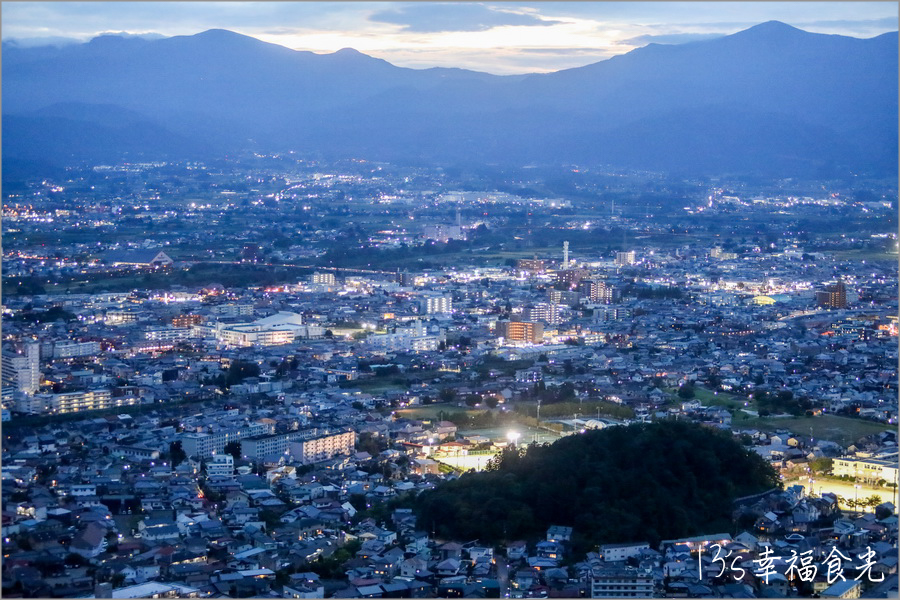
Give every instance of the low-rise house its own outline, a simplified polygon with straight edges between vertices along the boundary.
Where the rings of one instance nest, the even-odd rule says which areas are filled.
[[[93,522],[89,524],[73,538],[69,551],[88,559],[96,557],[106,550],[107,545],[106,536],[108,529],[98,523]]]

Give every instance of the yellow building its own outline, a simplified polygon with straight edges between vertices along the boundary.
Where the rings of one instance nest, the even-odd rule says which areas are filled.
[[[898,479],[898,452],[880,455],[876,457],[864,458],[858,458],[845,457],[833,459],[832,474],[836,476],[846,475],[855,479],[870,482],[876,482],[880,480],[897,483]]]

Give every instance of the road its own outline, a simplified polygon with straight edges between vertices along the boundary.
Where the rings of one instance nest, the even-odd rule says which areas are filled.
[[[497,575],[499,586],[500,598],[504,598],[509,597],[510,593],[509,582],[509,566],[506,557],[497,557]]]
[[[183,262],[191,262],[195,264],[211,264],[234,265],[262,266],[275,267],[287,267],[322,271],[343,272],[395,276],[399,275],[397,271],[388,271],[346,267],[336,267],[316,265],[285,263],[252,262],[238,261],[216,260],[198,259],[196,260],[187,260]]]

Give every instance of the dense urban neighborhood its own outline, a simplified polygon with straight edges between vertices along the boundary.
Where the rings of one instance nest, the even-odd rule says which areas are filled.
[[[152,597],[391,598],[414,597],[889,597],[897,594],[898,364],[896,182],[679,180],[640,172],[428,169],[358,161],[333,162],[258,155],[214,163],[123,163],[87,166],[4,189],[2,535],[4,597]],[[526,540],[485,532],[457,540],[424,512],[420,500],[443,486],[526,459],[559,440],[647,430],[673,422],[687,424],[762,461],[778,483],[748,496],[720,498],[729,525],[669,540],[624,529],[628,517],[604,506],[605,489],[595,486],[596,518],[623,523],[620,539],[590,539],[566,510],[540,514],[551,526]],[[690,481],[643,480],[634,489],[686,485],[703,491],[705,467],[698,459]],[[515,515],[501,510],[498,522],[513,532]],[[690,455],[675,439],[665,451]]]

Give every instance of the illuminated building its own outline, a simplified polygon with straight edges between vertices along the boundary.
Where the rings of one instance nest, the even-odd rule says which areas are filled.
[[[559,284],[564,285],[569,288],[574,288],[583,279],[584,279],[590,275],[589,271],[582,269],[567,269],[565,270],[557,271],[556,276],[556,283]]]
[[[626,266],[633,265],[636,261],[636,255],[635,251],[621,251],[616,253],[615,264],[619,266]]]
[[[40,365],[40,344],[33,341],[25,345],[25,354],[19,354],[3,351],[2,356],[2,382],[14,387],[19,391],[31,394],[39,389],[41,376]]]
[[[177,316],[172,319],[172,325],[178,328],[189,327],[203,323],[204,319],[203,315],[193,314],[185,314]]]
[[[543,337],[543,325],[539,323],[524,321],[501,321],[497,323],[497,336],[512,342],[526,342],[536,344],[541,342]]]
[[[825,290],[816,292],[816,301],[818,306],[833,309],[842,309],[847,308],[846,289],[844,284],[840,281],[835,284],[826,286]]]
[[[550,324],[557,324],[561,322],[560,309],[560,305],[553,303],[538,303],[531,306],[526,306],[523,310],[523,320],[527,322],[534,322],[541,321]]]

